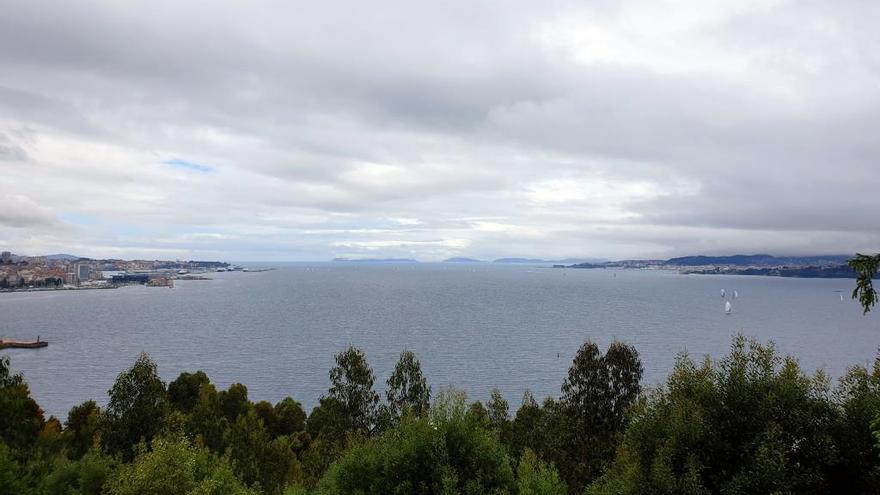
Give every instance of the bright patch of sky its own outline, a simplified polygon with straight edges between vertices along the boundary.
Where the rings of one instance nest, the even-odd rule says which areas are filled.
[[[161,162],[164,164],[175,168],[202,173],[208,173],[214,171],[214,167],[213,166],[196,163],[175,158]]]

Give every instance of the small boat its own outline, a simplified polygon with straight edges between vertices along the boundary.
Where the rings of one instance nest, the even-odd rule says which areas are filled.
[[[843,302],[844,300],[843,294],[840,294],[840,301]]]
[[[738,294],[737,290],[734,290],[733,293],[733,299],[737,299],[738,298]]]
[[[732,310],[732,306],[729,300],[725,302],[724,312],[729,315],[731,314]]]
[[[722,298],[724,298],[726,295],[725,289],[721,289],[720,293]]]

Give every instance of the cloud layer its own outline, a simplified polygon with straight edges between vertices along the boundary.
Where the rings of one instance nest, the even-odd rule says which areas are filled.
[[[880,16],[877,2],[745,1],[645,1],[623,2],[446,2],[432,6],[408,2],[124,2],[10,2],[0,17],[0,248],[26,253],[69,252],[92,256],[307,260],[346,256],[414,257],[427,260],[463,255],[486,258],[508,256],[621,258],[764,251],[784,254],[849,252],[880,249],[880,140],[875,137],[880,108],[880,38],[872,21]]]

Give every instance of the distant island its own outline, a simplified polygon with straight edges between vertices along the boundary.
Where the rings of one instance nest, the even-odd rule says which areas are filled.
[[[606,260],[597,258],[568,258],[556,260],[552,260],[531,258],[517,258],[502,258],[493,260],[493,263],[505,264],[571,264],[594,263],[601,263],[606,262]]]
[[[443,261],[445,263],[484,263],[485,261],[477,259],[470,258],[464,257],[452,257],[454,258],[449,258]]]
[[[332,262],[361,263],[418,263],[418,260],[407,258],[345,258],[339,257],[334,259],[333,257]]]

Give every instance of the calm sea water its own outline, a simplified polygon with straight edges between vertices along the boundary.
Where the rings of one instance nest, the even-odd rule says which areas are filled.
[[[214,273],[211,281],[178,281],[175,289],[134,287],[112,290],[0,294],[0,336],[31,339],[39,335],[52,344],[41,350],[5,350],[15,370],[22,371],[45,412],[64,418],[72,406],[90,398],[102,403],[117,374],[132,364],[140,351],[150,352],[167,382],[183,371],[204,370],[220,388],[237,381],[247,385],[251,399],[276,401],[290,394],[310,409],[327,389],[334,354],[350,343],[364,350],[375,371],[380,394],[401,350],[415,351],[434,389],[451,384],[466,391],[472,399],[487,399],[492,388],[499,387],[515,409],[527,388],[537,396],[556,395],[578,346],[589,338],[604,347],[615,338],[635,345],[641,354],[648,386],[665,380],[677,354],[723,356],[736,332],[775,342],[782,352],[795,355],[807,370],[822,368],[837,378],[851,365],[871,363],[880,345],[880,317],[874,313],[864,318],[856,303],[847,299],[854,281],[687,275],[648,271],[568,270],[523,266],[427,264],[363,265],[325,264],[288,264],[267,273]],[[731,315],[724,315],[720,289],[740,292]]]

